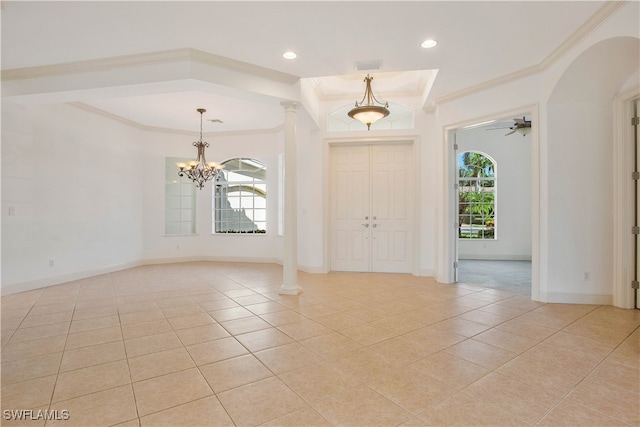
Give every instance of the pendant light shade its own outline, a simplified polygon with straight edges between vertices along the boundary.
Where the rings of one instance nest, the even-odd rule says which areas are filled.
[[[371,87],[371,81],[374,79],[368,74],[364,80],[366,85],[365,92],[363,99],[359,102],[356,101],[355,106],[352,110],[349,111],[348,116],[361,122],[367,125],[367,129],[370,130],[370,126],[377,121],[389,115],[388,102],[379,102],[373,94]]]

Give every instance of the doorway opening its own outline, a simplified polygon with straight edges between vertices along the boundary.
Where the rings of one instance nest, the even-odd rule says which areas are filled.
[[[511,292],[515,294],[531,296],[531,261],[493,260],[459,260],[458,265],[459,283],[474,285]]]
[[[453,214],[456,233],[454,240],[455,249],[454,276],[456,282],[500,289],[519,294],[532,296],[532,226],[533,222],[532,211],[533,190],[532,181],[532,156],[531,113],[511,115],[459,128],[452,131],[453,143],[453,163],[455,193]]]

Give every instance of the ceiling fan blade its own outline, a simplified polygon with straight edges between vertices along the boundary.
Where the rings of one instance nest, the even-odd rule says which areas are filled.
[[[510,135],[516,132],[516,129],[515,129],[510,132],[504,135],[506,136]]]
[[[495,128],[488,128],[485,130],[494,130],[507,129],[511,129],[511,127],[507,126],[503,127]]]
[[[515,119],[513,119],[515,123],[521,125],[525,125],[526,123],[527,122],[523,119],[525,118],[521,119],[513,118]]]

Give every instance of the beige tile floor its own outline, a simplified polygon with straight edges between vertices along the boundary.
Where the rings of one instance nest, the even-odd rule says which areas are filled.
[[[605,306],[542,304],[506,291],[473,286],[439,284],[430,278],[396,274],[332,273],[324,275],[298,274],[303,293],[298,296],[280,296],[281,269],[278,265],[204,262],[140,267],[29,292],[2,297],[2,425],[121,426],[258,426],[357,425],[361,426],[474,425],[604,425],[640,425],[639,406],[640,312]],[[9,421],[11,410],[34,410],[29,417],[37,418],[40,410],[68,420]]]

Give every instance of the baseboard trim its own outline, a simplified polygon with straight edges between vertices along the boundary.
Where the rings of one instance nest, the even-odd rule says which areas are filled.
[[[111,273],[144,265],[140,262],[127,262],[129,263],[116,264],[98,268],[71,273],[54,276],[23,282],[7,285],[0,285],[0,295],[7,295],[40,289],[45,287],[52,286],[83,279],[90,277]]]
[[[433,269],[419,269],[418,272],[418,274],[413,274],[420,277],[435,277],[435,270]]]
[[[236,262],[259,263],[281,264],[280,260],[275,258],[241,257],[226,257],[196,256],[192,256],[188,257],[153,258],[141,260],[141,265],[155,265],[175,263],[198,262]]]
[[[151,258],[93,269],[38,279],[7,285],[0,285],[0,295],[4,296],[29,291],[40,289],[45,287],[58,285],[73,281],[124,270],[131,268],[148,265],[156,265],[176,263],[201,262],[235,262],[258,263],[265,263],[282,265],[282,260],[274,258],[242,257],[222,257],[200,256],[185,256],[185,257]],[[322,267],[306,266],[299,266],[298,269],[307,273],[320,274],[326,273]]]
[[[299,265],[297,269],[306,273],[315,274],[327,274],[328,272],[322,267],[307,266]]]
[[[518,255],[508,254],[504,255],[482,254],[459,254],[458,259],[461,260],[471,260],[510,261],[531,261],[531,255]]]
[[[613,295],[582,294],[570,293],[540,292],[540,301],[550,303],[580,304],[601,305],[613,305]]]
[[[270,263],[281,265],[283,261],[273,258],[239,257],[199,257],[152,258],[133,262],[121,263],[94,269],[33,280],[14,284],[0,286],[0,295],[4,296],[22,292],[30,291],[96,276],[115,272],[131,268],[147,265],[156,265],[174,263],[197,262],[201,261],[222,262]],[[613,305],[613,295],[602,295],[567,293],[541,292],[539,296],[541,302],[556,303],[605,305]],[[322,267],[304,266],[299,266],[300,271],[315,274],[327,274]],[[434,270],[422,269],[419,272],[420,276],[434,276]]]

